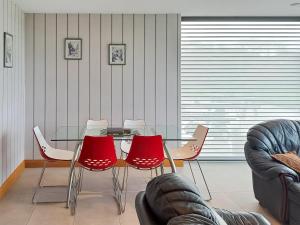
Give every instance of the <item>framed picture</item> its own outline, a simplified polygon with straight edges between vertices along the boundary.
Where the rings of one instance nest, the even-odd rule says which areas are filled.
[[[109,47],[109,64],[112,65],[125,65],[126,63],[126,45],[124,44],[110,44]]]
[[[13,36],[10,34],[6,32],[4,32],[4,67],[7,68],[12,68],[13,66]]]
[[[81,60],[82,58],[82,39],[78,38],[65,38],[65,43],[64,48],[65,46],[65,52],[64,56],[66,60]]]

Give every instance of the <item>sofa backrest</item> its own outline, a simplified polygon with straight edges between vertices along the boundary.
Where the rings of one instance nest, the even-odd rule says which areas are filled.
[[[251,149],[260,151],[264,151],[271,155],[279,153],[285,153],[291,151],[295,151],[299,156],[300,152],[300,122],[291,120],[281,119],[277,119],[279,120],[274,120],[261,123],[256,125],[249,129],[247,136],[247,144]]]
[[[159,176],[153,179],[147,184],[146,193],[146,197],[148,204],[155,215],[160,221],[160,224],[167,224],[172,218],[181,216],[186,215],[194,214],[198,215],[197,218],[198,224],[215,225],[220,225],[218,219],[215,215],[213,210],[207,205],[200,195],[198,188],[193,183],[177,174],[171,173]]]

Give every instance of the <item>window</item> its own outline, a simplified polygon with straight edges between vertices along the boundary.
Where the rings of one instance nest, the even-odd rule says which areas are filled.
[[[181,26],[181,118],[182,136],[190,135],[198,123],[206,125],[210,128],[208,136],[203,150],[202,157],[216,159],[238,159],[244,157],[243,149],[248,129],[252,126],[260,122],[277,118],[300,119],[300,20],[282,20],[277,19],[267,21],[251,20],[234,20],[222,21],[202,19],[192,20],[184,17]]]

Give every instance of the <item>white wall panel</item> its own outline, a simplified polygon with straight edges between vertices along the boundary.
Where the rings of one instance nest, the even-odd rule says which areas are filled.
[[[46,57],[45,62],[45,84],[46,82],[45,89],[45,125],[46,129],[44,134],[47,141],[49,142],[51,137],[56,131],[56,93],[56,53],[56,14],[47,14],[45,20],[46,18],[45,24],[46,34],[45,38],[46,42],[45,41],[46,46],[45,53]]]
[[[123,105],[123,89],[122,91],[123,85],[123,65],[115,65],[111,67],[112,73],[111,72],[112,79],[112,86],[111,84],[112,90],[112,103],[111,101],[112,107],[112,126],[122,126],[123,122],[123,117],[122,113]],[[123,42],[123,36],[122,15],[112,15],[112,32],[111,43],[116,44],[122,44]]]
[[[39,126],[42,133],[45,133],[45,90],[46,86],[45,81],[46,83],[45,76],[45,19],[45,14],[36,14],[34,18],[34,46],[35,44],[34,51],[34,82],[33,86],[34,92],[33,98],[34,102],[34,124]],[[36,143],[36,139],[34,139],[34,159],[41,158],[39,153],[39,149]],[[33,132],[32,131],[27,132]]]
[[[24,158],[24,144],[25,108],[24,100],[25,92],[25,83],[23,67],[24,63],[24,56],[22,52],[24,48],[24,42],[21,40],[24,39],[24,24],[22,20],[24,14],[18,6],[11,0],[0,0],[0,31],[1,35],[0,40],[0,62],[1,60],[0,69],[0,169],[0,185],[2,185],[9,176]],[[3,61],[3,32],[7,32],[13,35],[13,68],[4,68]],[[31,154],[33,151],[33,145],[31,145]]]
[[[87,14],[82,14],[80,15],[79,16],[79,37],[82,38],[82,60],[79,61],[79,91],[78,95],[79,101],[78,105],[79,109],[79,126],[84,126],[89,118],[90,110],[90,92],[89,94],[90,86],[90,71],[89,67],[90,55],[90,16]]]
[[[26,14],[27,58],[26,62],[28,82],[26,82],[26,98],[29,104],[26,109],[26,133],[30,133],[33,125],[38,125],[42,127],[48,139],[53,135],[52,130],[62,126],[71,125],[75,126],[84,124],[87,119],[107,119],[112,126],[121,126],[124,119],[145,119],[148,125],[164,125],[168,123],[177,125],[178,117],[177,101],[178,61],[178,46],[180,46],[177,30],[178,16],[174,15],[114,14],[93,14],[89,15],[83,14],[54,14],[50,15]],[[64,52],[64,41],[65,37],[78,37],[83,39],[83,60],[65,60],[63,56]],[[112,43],[119,44],[126,43],[126,65],[108,65],[108,45]],[[42,97],[36,97],[34,92],[29,91],[33,88],[37,92],[37,82],[45,81],[42,86],[46,88],[44,94],[44,102],[40,102]],[[32,135],[28,134],[26,138],[26,159],[32,159]],[[36,107],[43,104],[45,108],[40,110],[46,114],[45,127],[41,114],[36,114],[31,110]],[[68,144],[64,143],[49,143],[62,148],[74,148],[74,143]],[[52,111],[56,106],[55,116],[48,112],[48,107]],[[44,42],[45,49],[35,49]],[[55,124],[50,124],[50,120],[56,120]],[[37,147],[34,155],[39,155]],[[47,66],[44,62],[49,62],[51,66]],[[41,17],[38,23],[37,22],[37,17]],[[52,89],[54,96],[50,96]],[[48,36],[49,31],[54,32]],[[49,47],[53,46],[54,50]]]
[[[111,67],[108,63],[108,46],[111,42],[111,27],[112,29],[111,21],[112,15],[104,14],[106,15],[101,15],[101,49],[100,47],[101,55],[101,89],[101,118],[104,119],[108,120],[110,125],[111,125],[112,122],[111,117],[111,107],[112,105],[111,100],[112,96],[111,89],[112,84],[111,82],[112,80],[111,75]]]
[[[133,22],[134,20],[134,16],[132,15],[126,14],[128,15],[123,15],[123,41],[126,45],[126,66],[123,67],[123,118],[126,119],[132,119],[134,118],[133,111],[133,92],[134,88],[133,83],[134,60],[133,56],[134,46],[134,40],[133,36],[134,32]]]
[[[158,126],[162,125],[166,125],[167,121],[167,113],[166,115],[167,107],[167,95],[166,97],[167,89],[167,83],[166,79],[167,75],[167,42],[166,44],[167,38],[167,24],[166,15],[157,15],[156,18],[156,94],[155,92],[156,98],[156,125]],[[166,133],[165,127],[160,127],[161,132]]]
[[[155,109],[156,109],[155,104],[156,106],[155,88],[156,84],[155,83],[155,68],[156,64],[155,57],[156,48],[155,50],[156,40],[155,42],[156,32],[155,15],[146,15],[145,18],[145,54],[145,104],[145,120],[146,124],[153,126],[157,123],[155,122],[156,118],[156,114]]]
[[[3,119],[3,77],[4,69],[2,65],[0,68],[0,132],[2,135]],[[1,0],[0,3],[0,34],[3,34],[4,12],[4,4],[3,0]],[[0,137],[0,184],[2,183],[3,171],[2,165],[3,157],[2,139],[3,139],[1,134]],[[0,49],[0,53],[3,52],[3,46],[1,43],[3,43],[3,35],[0,35]],[[3,62],[3,54],[0,54],[0,62]]]
[[[143,119],[144,121],[144,109],[144,95],[145,85],[144,78],[145,74],[144,67],[145,62],[144,47],[144,36],[145,32],[144,27],[144,15],[134,15],[134,53],[133,51],[134,57],[134,69],[133,73],[134,77],[133,76],[134,84],[134,119]]]
[[[57,34],[56,41],[57,45],[56,52],[57,77],[56,91],[57,101],[56,99],[57,111],[57,119],[56,128],[59,128],[61,126],[67,126],[68,122],[68,69],[67,62],[64,58],[64,40],[67,36],[68,29],[67,20],[67,14],[57,14],[57,22],[56,26]],[[57,147],[64,149],[68,147],[66,142],[58,142]],[[27,14],[26,19],[27,20]],[[27,85],[26,88],[27,91]]]
[[[68,120],[68,127],[75,127],[79,125],[79,61],[77,60],[68,60],[67,64],[68,66],[68,74],[67,72],[68,80],[68,84],[67,88],[68,92],[68,97],[67,102],[68,108],[67,112],[68,112],[67,116]],[[79,15],[77,14],[68,14],[68,38],[78,38],[79,28]],[[73,150],[75,146],[75,143],[69,142],[68,144],[68,148],[69,150]]]
[[[89,91],[90,99],[90,118],[94,120],[99,120],[100,118],[100,104],[101,92],[100,85],[101,87],[100,72],[101,65],[100,60],[101,62],[100,53],[101,53],[100,46],[101,48],[100,31],[101,23],[99,14],[94,14],[90,15],[90,87]]]

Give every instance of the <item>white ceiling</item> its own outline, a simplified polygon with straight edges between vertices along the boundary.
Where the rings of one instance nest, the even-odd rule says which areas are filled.
[[[297,2],[297,0],[15,0],[22,7],[25,12],[60,13],[180,13],[184,16],[300,16],[300,7],[293,7],[289,5],[292,3]]]

